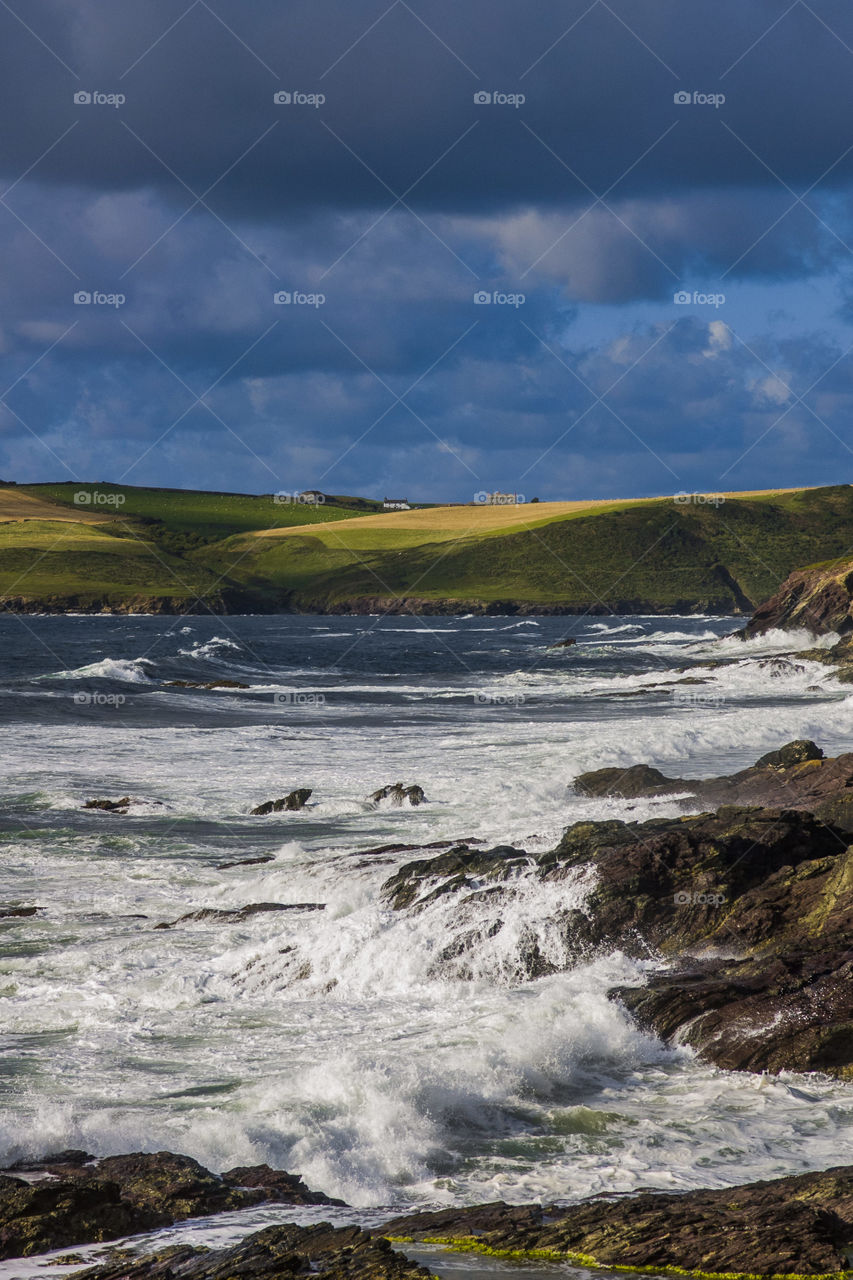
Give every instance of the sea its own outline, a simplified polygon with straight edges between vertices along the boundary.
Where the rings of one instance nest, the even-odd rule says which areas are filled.
[[[853,748],[853,694],[825,664],[790,657],[815,641],[781,632],[744,643],[732,617],[158,617],[1,615],[0,620],[0,839],[0,1165],[74,1146],[100,1156],[140,1150],[187,1153],[215,1171],[264,1161],[353,1206],[345,1220],[371,1224],[405,1209],[489,1201],[571,1203],[591,1195],[731,1185],[853,1161],[853,1085],[818,1075],[726,1073],[640,1030],[608,992],[667,967],[655,952],[633,959],[619,947],[577,965],[556,919],[563,908],[582,905],[594,882],[589,868],[555,885],[522,873],[499,903],[463,906],[450,894],[417,911],[391,909],[381,887],[405,863],[435,854],[424,845],[467,840],[545,852],[574,821],[660,817],[700,808],[685,795],[661,800],[588,799],[572,783],[583,770],[645,762],[687,780],[734,771],[793,738],[814,738],[829,755]],[[164,1234],[216,1242],[294,1215],[269,1206]],[[303,811],[251,816],[251,808],[304,786],[313,793]],[[371,800],[376,790],[399,782],[424,788],[422,806]],[[558,972],[531,981],[522,959],[533,940]],[[124,798],[126,812],[85,809],[88,800]],[[330,1217],[330,1210],[302,1210],[299,1221]],[[5,1264],[0,1275],[25,1275],[27,1264]],[[464,951],[453,943],[474,933],[479,941]],[[260,903],[293,908],[238,913]]]

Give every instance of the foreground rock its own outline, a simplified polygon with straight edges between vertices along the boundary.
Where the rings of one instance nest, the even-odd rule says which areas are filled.
[[[335,1229],[324,1223],[306,1227],[288,1225],[271,1227],[255,1233],[226,1249],[212,1250],[180,1245],[134,1260],[122,1259],[73,1274],[76,1280],[170,1280],[236,1280],[240,1277],[262,1280],[295,1277],[320,1276],[335,1280],[430,1280],[430,1273],[394,1250],[386,1239],[373,1236],[353,1225]]]
[[[847,1167],[720,1190],[703,1190],[680,1194],[645,1194],[613,1200],[592,1200],[569,1209],[534,1206],[511,1207],[501,1203],[475,1208],[417,1214],[391,1220],[383,1229],[393,1238],[442,1240],[488,1252],[548,1256],[573,1263],[658,1271],[667,1268],[714,1275],[791,1276],[839,1276],[848,1272],[850,1243],[853,1238],[853,1167]]]
[[[252,816],[265,816],[272,812],[291,811],[298,811],[304,808],[307,802],[313,793],[312,789],[301,788],[293,791],[285,797],[265,802],[250,811]]]
[[[0,1259],[28,1256],[69,1246],[113,1240],[122,1236],[163,1227],[187,1218],[240,1209],[266,1202],[289,1204],[340,1204],[307,1188],[298,1177],[262,1166],[232,1170],[219,1177],[188,1157],[165,1152],[112,1157],[96,1162],[84,1152],[70,1151],[53,1158],[21,1164],[0,1177]],[[50,1175],[33,1183],[13,1176],[15,1171]]]

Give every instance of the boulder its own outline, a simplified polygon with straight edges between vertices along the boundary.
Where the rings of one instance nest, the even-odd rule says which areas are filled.
[[[186,1218],[236,1210],[267,1202],[291,1204],[339,1203],[307,1189],[299,1178],[260,1167],[256,1170],[234,1170],[220,1178],[189,1157],[166,1152],[129,1154],[95,1161],[84,1152],[70,1151],[15,1165],[16,1171],[53,1175],[34,1182],[0,1174],[0,1259],[28,1256],[73,1245],[101,1242],[170,1225]],[[240,1184],[237,1174],[247,1176],[247,1182]]]
[[[312,789],[300,788],[289,793],[286,797],[265,802],[250,811],[252,816],[265,816],[272,812],[291,811],[298,811],[304,808],[313,793]]]
[[[407,802],[414,807],[426,802],[426,797],[422,788],[417,785],[404,786],[402,782],[388,785],[372,793],[369,798],[372,802],[377,804],[389,798],[394,806],[401,806]]]

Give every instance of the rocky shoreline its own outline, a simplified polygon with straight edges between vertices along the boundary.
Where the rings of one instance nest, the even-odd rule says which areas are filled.
[[[73,1280],[234,1280],[316,1275],[345,1280],[425,1280],[431,1273],[406,1256],[405,1243],[424,1242],[521,1261],[545,1260],[583,1267],[714,1277],[813,1277],[817,1280],[842,1280],[850,1275],[850,1254],[853,1247],[853,1166],[724,1189],[592,1198],[574,1206],[493,1204],[405,1214],[367,1232],[358,1223],[267,1226],[222,1249],[179,1244],[148,1252],[134,1250],[130,1236],[185,1220],[259,1205],[343,1205],[307,1188],[297,1176],[257,1165],[216,1176],[188,1158],[165,1152],[114,1157],[97,1162],[82,1152],[66,1152],[15,1169],[40,1179],[32,1184],[9,1174],[0,1177],[0,1250],[2,1258],[29,1257],[52,1250],[122,1239],[122,1247],[102,1250],[87,1268],[81,1254],[66,1254],[54,1261],[66,1266],[80,1263]]]
[[[104,596],[88,597],[77,595],[40,597],[0,596],[0,612],[33,615],[85,614],[95,616],[193,616],[290,615],[313,616],[374,616],[378,614],[448,617],[473,616],[545,617],[558,616],[689,616],[710,613],[738,616],[740,612],[728,599],[685,599],[664,607],[658,602],[641,598],[621,599],[604,604],[597,601],[575,604],[549,603],[511,599],[488,601],[477,598],[432,598],[402,595],[398,597],[367,596],[319,601],[301,599],[290,591],[277,598],[269,592],[227,589],[212,597],[154,596],[131,596],[118,600]]]

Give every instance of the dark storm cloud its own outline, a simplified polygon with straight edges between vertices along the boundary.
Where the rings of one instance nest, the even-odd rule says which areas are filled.
[[[399,195],[411,186],[419,206],[449,210],[509,207],[580,199],[588,182],[598,194],[615,183],[620,198],[735,185],[777,186],[775,174],[794,187],[808,186],[832,166],[825,183],[837,187],[851,177],[849,113],[853,104],[853,14],[845,0],[823,0],[818,18],[802,4],[767,34],[786,9],[777,0],[621,1],[611,6],[581,0],[531,9],[515,0],[420,0],[420,4],[353,3],[336,0],[256,0],[250,7],[231,0],[150,0],[145,6],[116,5],[113,0],[29,0],[23,15],[32,35],[7,11],[0,12],[0,38],[7,53],[0,103],[17,127],[4,135],[3,170],[14,178],[76,118],[79,127],[38,165],[41,176],[116,189],[154,184],[172,199],[183,198],[178,178],[203,191],[253,144],[258,144],[215,189],[218,206],[264,218],[305,205],[373,206],[389,199],[383,180]],[[71,95],[78,89],[123,92],[128,102],[119,110],[75,111]],[[324,107],[275,108],[273,92],[279,88],[326,94]],[[725,107],[675,107],[673,93],[725,93]],[[523,108],[475,105],[475,91],[525,93]]]
[[[853,148],[853,13],[845,0],[789,6],[778,0],[570,0],[536,7],[509,0],[349,0],[146,0],[13,0],[0,7],[1,168],[7,189],[0,212],[1,469],[31,476],[70,474],[267,489],[300,482],[347,490],[383,487],[459,496],[524,475],[546,496],[592,491],[661,491],[728,467],[748,485],[807,477],[816,482],[846,463],[850,365],[821,324],[798,342],[749,337],[751,352],[711,313],[686,317],[672,303],[680,288],[725,290],[730,307],[743,287],[850,274]],[[585,305],[646,302],[669,310],[625,323],[617,341],[585,338]],[[837,368],[817,389],[822,426],[785,388],[804,390],[836,359]],[[75,293],[97,291],[124,299],[117,307],[75,305]],[[276,292],[323,294],[322,305],[276,305]],[[278,91],[326,96],[323,105],[273,102]],[[525,103],[475,103],[475,93],[524,95]],[[96,91],[125,97],[117,106],[73,100]],[[477,292],[525,301],[475,303]],[[776,450],[754,443],[769,426]],[[717,106],[692,94],[726,96]]]

